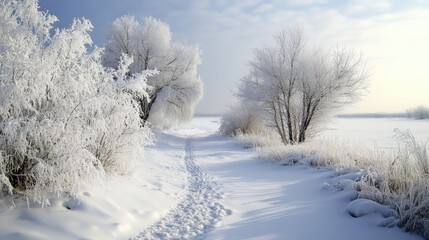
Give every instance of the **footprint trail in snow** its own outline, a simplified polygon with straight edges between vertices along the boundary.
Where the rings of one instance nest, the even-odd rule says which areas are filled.
[[[214,188],[214,184],[209,179],[206,173],[196,164],[192,150],[192,140],[188,137],[185,144],[185,162],[188,173],[188,192],[184,200],[178,204],[178,206],[170,211],[167,215],[159,220],[150,227],[139,234],[135,239],[194,239],[203,237],[203,235],[210,231],[221,218],[229,212],[221,205],[217,202],[220,197]]]

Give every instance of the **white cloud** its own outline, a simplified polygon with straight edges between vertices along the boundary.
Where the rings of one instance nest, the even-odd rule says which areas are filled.
[[[391,8],[392,4],[389,1],[385,0],[376,0],[378,1],[370,0],[355,0],[351,2],[347,6],[346,10],[348,14],[366,13],[369,12],[383,12],[387,11]]]
[[[274,7],[273,4],[264,3],[266,4],[262,4],[256,7],[253,11],[254,14],[266,14],[271,12],[274,11]]]
[[[288,0],[287,2],[292,5],[306,5],[323,4],[328,2],[324,0]]]

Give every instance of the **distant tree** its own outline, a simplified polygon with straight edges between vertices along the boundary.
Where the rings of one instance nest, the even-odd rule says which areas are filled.
[[[237,96],[244,102],[249,101],[258,102],[267,115],[266,121],[269,126],[275,128],[285,145],[303,142],[315,133],[320,126],[321,121],[334,110],[354,100],[365,87],[367,76],[361,57],[356,55],[354,51],[343,48],[337,48],[327,51],[316,49],[309,51],[300,28],[294,27],[280,31],[276,34],[272,45],[257,49],[253,58],[250,62],[250,73],[242,79]]]
[[[202,96],[202,83],[197,73],[197,67],[201,61],[198,47],[188,46],[171,40],[172,36],[169,25],[159,20],[152,17],[145,18],[142,25],[131,16],[123,16],[115,20],[112,25],[108,37],[104,59],[105,66],[117,68],[120,57],[123,53],[133,58],[134,62],[130,66],[129,76],[145,70],[154,69],[158,70],[159,74],[153,76],[148,79],[149,91],[149,97],[136,96],[140,104],[140,116],[144,125],[148,120],[154,127],[169,127],[181,122],[189,121],[192,116],[196,105]]]
[[[429,108],[422,105],[420,105],[414,108],[410,109],[409,108],[406,112],[406,116],[409,118],[420,119],[429,119]]]

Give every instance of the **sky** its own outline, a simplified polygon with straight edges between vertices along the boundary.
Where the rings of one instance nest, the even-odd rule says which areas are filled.
[[[94,43],[99,46],[103,46],[110,25],[115,18],[125,15],[132,15],[139,19],[149,16],[156,17],[169,24],[173,33],[173,39],[201,47],[203,61],[198,70],[204,85],[204,96],[197,108],[196,112],[202,114],[214,114],[223,112],[235,99],[233,93],[241,79],[248,72],[248,63],[255,49],[269,43],[274,33],[285,27],[298,25],[303,27],[310,42],[325,47],[331,47],[339,44],[361,52],[371,72],[368,89],[359,102],[344,110],[344,113],[401,112],[418,105],[429,106],[429,0],[351,0],[345,1],[311,0],[159,0],[40,0],[40,9],[58,17],[57,27],[62,28],[70,26],[74,17],[84,17],[90,20],[94,26],[92,34]]]

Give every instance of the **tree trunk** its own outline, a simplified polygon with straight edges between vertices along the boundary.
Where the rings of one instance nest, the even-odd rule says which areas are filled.
[[[150,95],[150,101],[144,98],[140,99],[138,99],[138,101],[140,105],[140,116],[142,124],[144,127],[150,115],[150,112],[153,106],[157,99],[157,96],[162,89],[163,88],[158,88],[154,93]]]
[[[289,100],[286,108],[286,112],[287,124],[289,140],[290,144],[294,144],[295,140],[293,133],[292,122],[290,111],[289,104]]]

